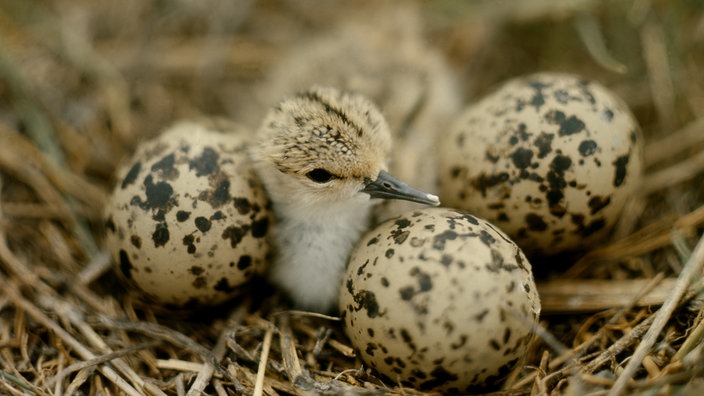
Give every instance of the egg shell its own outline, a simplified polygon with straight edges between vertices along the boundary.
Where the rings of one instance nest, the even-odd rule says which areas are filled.
[[[183,307],[218,304],[236,295],[240,286],[264,270],[269,249],[268,237],[271,219],[270,205],[263,188],[252,170],[246,151],[248,132],[234,124],[181,122],[155,138],[139,145],[134,155],[117,172],[117,183],[105,208],[106,228],[106,244],[121,274],[150,298],[162,304]]]
[[[606,236],[639,183],[642,165],[642,140],[639,126],[626,104],[602,85],[576,76],[556,73],[540,73],[508,81],[494,92],[465,109],[439,144],[441,198],[444,204],[474,213],[497,225],[528,253],[552,254],[568,250],[589,247]]]
[[[534,333],[532,324],[538,321],[540,305],[529,262],[518,247],[503,233],[484,220],[452,209],[428,208],[408,213],[383,223],[362,238],[353,251],[343,279],[339,303],[346,333],[364,361],[391,380],[416,389],[461,393],[490,389],[496,386],[524,356]]]

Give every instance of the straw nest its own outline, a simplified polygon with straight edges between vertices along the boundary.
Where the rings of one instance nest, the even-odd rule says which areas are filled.
[[[143,303],[117,280],[101,244],[101,212],[117,163],[139,143],[179,119],[207,115],[237,117],[250,103],[267,70],[290,45],[362,12],[373,12],[379,2],[251,1],[57,1],[0,1],[0,393],[16,395],[77,394],[181,395],[218,394],[421,394],[375,375],[356,358],[336,319],[288,311],[279,296],[261,283],[230,303],[195,316],[166,315]],[[591,1],[459,2],[449,1],[420,2],[424,31],[429,43],[443,52],[462,79],[463,90],[470,101],[504,79],[542,69],[578,73],[603,82],[627,101],[644,129],[646,173],[638,195],[629,204],[609,240],[589,251],[553,259],[554,263],[535,263],[543,305],[541,328],[524,365],[513,372],[499,395],[588,394],[699,394],[704,387],[702,299],[704,251],[704,15],[700,1]]]

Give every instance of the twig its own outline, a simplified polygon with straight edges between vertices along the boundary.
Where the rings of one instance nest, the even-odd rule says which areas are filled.
[[[689,180],[695,177],[704,170],[704,151],[701,151],[694,155],[657,172],[647,175],[642,185],[641,194],[648,195]]]
[[[659,162],[674,158],[677,155],[685,155],[684,153],[700,144],[704,143],[704,116],[691,122],[680,129],[671,133],[665,135],[659,139],[652,139],[646,143],[644,154],[644,161],[647,166],[653,166]]]
[[[62,370],[54,377],[49,381],[48,385],[49,387],[60,384],[64,379],[67,376],[73,372],[82,370],[89,367],[107,363],[119,357],[134,353],[140,350],[153,347],[159,344],[159,342],[151,341],[124,348],[124,349],[99,356],[95,358],[70,365]],[[61,391],[57,389],[55,393],[57,395],[61,395]]]
[[[35,392],[34,387],[21,380],[21,379],[6,372],[2,370],[0,370],[0,376],[30,392],[35,395]]]
[[[341,318],[337,316],[333,316],[327,315],[321,313],[305,311],[297,310],[289,310],[277,312],[272,315],[276,316],[285,315],[299,316],[303,316],[314,317],[334,321],[341,321]]]
[[[200,396],[209,382],[214,372],[215,368],[212,364],[205,363],[200,370],[196,378],[185,396]],[[215,346],[212,352],[216,360],[218,361],[222,360],[226,352],[227,342],[229,338],[229,329],[227,326],[221,333]],[[245,306],[241,305],[228,319],[228,323],[237,323],[245,311]]]
[[[693,331],[692,331],[676,353],[673,356],[671,360],[672,363],[680,361],[697,346],[702,344],[702,340],[704,339],[704,320],[700,320]]]
[[[628,382],[632,377],[640,364],[656,341],[658,336],[671,316],[677,305],[695,276],[700,272],[704,261],[704,236],[702,236],[696,246],[690,258],[685,265],[671,294],[654,316],[653,323],[634,352],[625,368],[608,394],[608,396],[617,396],[623,393]]]
[[[264,337],[256,379],[253,394],[253,396],[262,396],[263,394],[264,381],[268,357],[269,352],[271,345],[274,330],[273,326],[268,326]]]
[[[659,305],[669,296],[672,286],[677,282],[675,278],[660,279],[658,284],[654,284],[652,279],[603,280],[581,279],[561,279],[538,284],[538,288],[541,298],[541,303],[544,313],[562,313],[598,311],[613,308],[640,306]]]
[[[329,339],[326,343],[339,352],[343,355],[347,357],[355,357],[356,355],[355,349],[338,341],[333,339]],[[299,321],[294,323],[294,327],[298,330],[301,331],[312,338],[316,338],[318,335],[315,329],[305,323]]]
[[[83,268],[78,275],[77,279],[80,284],[85,285],[89,284],[102,275],[112,266],[111,257],[106,251],[102,250],[92,257],[92,258]]]
[[[628,67],[613,57],[607,48],[604,39],[597,21],[594,16],[586,14],[581,14],[575,20],[575,27],[581,39],[589,53],[596,62],[607,70],[620,74],[624,74],[628,72]]]
[[[281,352],[285,370],[289,379],[292,383],[299,377],[303,375],[303,373],[297,354],[294,342],[294,337],[290,326],[289,315],[281,315],[278,319],[280,334],[280,342]]]

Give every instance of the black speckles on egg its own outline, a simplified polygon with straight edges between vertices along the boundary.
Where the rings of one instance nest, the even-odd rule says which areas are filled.
[[[366,290],[363,290],[354,295],[354,301],[359,305],[355,309],[357,312],[363,309],[366,311],[366,315],[370,318],[375,318],[380,314],[379,310],[379,306],[374,293]]]
[[[196,249],[195,243],[195,239],[194,235],[190,234],[183,236],[182,242],[184,246],[185,245],[187,249],[187,254],[192,254],[196,253],[197,247]]]
[[[241,271],[243,271],[250,267],[252,264],[252,257],[248,255],[242,255],[238,260],[237,265],[237,269]]]
[[[396,244],[400,245],[404,243],[408,237],[408,236],[410,232],[406,230],[400,229],[402,228],[398,228],[393,231],[392,232],[390,236]]]
[[[578,149],[580,154],[585,157],[594,154],[596,151],[598,146],[596,142],[594,140],[586,139],[588,140],[583,140],[579,145]]]
[[[190,273],[196,276],[198,276],[202,275],[205,271],[205,269],[199,266],[193,265],[195,266],[190,267],[188,270]]]
[[[570,135],[578,133],[584,130],[585,126],[584,122],[580,119],[574,116],[571,116],[566,119],[560,123],[559,134],[563,136],[566,135]]]
[[[574,232],[574,233],[583,237],[588,237],[593,234],[603,229],[606,225],[605,218],[597,218],[587,223],[585,220],[585,216],[580,214],[573,214],[571,217],[572,222],[578,227]]]
[[[496,203],[491,203],[487,205],[490,209],[504,209],[505,207],[505,203],[501,202],[494,202]]]
[[[252,205],[251,203],[247,198],[243,197],[236,197],[234,198],[233,199],[233,203],[239,214],[244,215],[248,214],[252,209]]]
[[[410,220],[405,218],[401,218],[394,221],[395,224],[399,230],[408,227],[412,224]]]
[[[179,172],[175,167],[175,153],[170,154],[165,156],[151,166],[152,172],[157,172],[161,178],[169,180],[174,180],[179,176]]]
[[[153,176],[150,174],[145,178],[143,183],[145,187],[146,196],[145,209],[166,209],[175,204],[173,201],[173,195],[174,191],[172,185],[166,182],[153,182]]]
[[[243,226],[233,226],[235,225],[227,227],[222,234],[222,239],[229,240],[231,248],[236,248],[245,236],[250,229],[250,227],[245,225]]]
[[[477,218],[469,214],[462,214],[462,218],[471,224],[476,226],[480,224]]]
[[[421,383],[418,389],[425,390],[430,390],[447,383],[451,383],[459,378],[457,375],[451,373],[441,366],[436,366],[430,373],[430,379]]]
[[[406,301],[410,301],[413,297],[415,293],[413,286],[406,286],[399,289],[399,293],[401,297],[402,300]]]
[[[191,213],[190,211],[180,210],[176,212],[176,218],[178,222],[184,222],[189,219]]]
[[[525,222],[530,230],[535,231],[545,231],[548,227],[548,225],[541,216],[534,213],[528,213],[525,217]]]
[[[198,276],[193,279],[193,280],[191,284],[193,288],[198,289],[202,289],[207,287],[207,279],[203,276]]]
[[[550,209],[550,213],[557,217],[561,217],[565,214],[566,210],[563,204],[564,190],[567,186],[567,182],[565,179],[565,174],[572,164],[572,161],[570,157],[564,155],[558,154],[553,159],[550,164],[550,170],[547,174],[547,180],[549,187],[545,195],[546,200]]]
[[[199,216],[194,219],[194,223],[196,227],[200,232],[205,233],[210,230],[212,226],[212,222],[207,218],[202,216]]]
[[[407,329],[403,328],[402,327],[399,333],[401,337],[402,340],[411,351],[416,351],[417,349],[416,345],[412,337],[409,333]]]
[[[374,357],[375,351],[379,348],[377,344],[375,343],[368,343],[364,351],[368,356],[373,357]]]
[[[525,123],[520,123],[519,122],[518,127],[515,131],[513,136],[510,137],[511,141],[512,141],[521,142],[525,142],[529,140],[532,135],[529,131],[528,133],[527,127]]]
[[[153,212],[153,214],[152,219],[157,222],[164,222],[166,219],[166,211],[162,209],[159,209]]]
[[[444,250],[446,242],[449,240],[455,240],[458,236],[457,232],[450,230],[446,230],[433,236],[433,243],[432,245],[434,249],[442,251]]]
[[[140,236],[138,235],[131,235],[130,240],[131,243],[135,248],[140,249],[142,245],[142,240]]]
[[[493,235],[485,230],[481,230],[479,234],[479,239],[487,246],[491,246],[494,242],[495,244],[496,240]]]
[[[569,169],[572,164],[572,161],[570,157],[565,155],[559,155],[559,154],[555,156],[550,164],[550,168],[554,171],[561,176]]]
[[[550,87],[550,85],[543,82],[533,80],[535,81],[528,81],[527,85],[534,90],[528,102],[536,111],[540,111],[541,107],[546,103],[546,99],[544,93],[544,89]]]
[[[590,208],[590,215],[594,215],[600,212],[604,208],[609,205],[611,201],[610,197],[593,196],[589,200],[588,204]]]
[[[213,190],[210,195],[209,204],[214,208],[218,208],[231,200],[230,193],[229,194],[230,186],[230,181],[226,179],[216,182]]]
[[[221,277],[215,284],[213,288],[216,291],[224,293],[231,293],[236,290],[236,288],[230,284],[227,278],[225,277]]]
[[[170,235],[167,224],[163,223],[158,223],[152,235],[152,239],[155,247],[162,247],[170,240]]]
[[[450,346],[453,350],[456,350],[461,348],[466,344],[468,337],[467,335],[463,334],[461,334],[458,340],[451,343]]]
[[[448,267],[453,263],[454,259],[452,255],[448,254],[443,254],[440,259],[440,262],[443,266]]]
[[[525,148],[519,147],[510,155],[511,158],[515,167],[521,169],[525,169],[530,167],[533,156],[533,151]]]
[[[359,276],[364,274],[367,266],[370,262],[371,260],[367,259],[362,265],[358,267],[357,271],[357,275]]]
[[[222,220],[226,219],[227,217],[222,211],[218,210],[209,217],[209,220],[213,221]]]
[[[218,160],[220,156],[216,150],[211,147],[205,147],[200,155],[196,157],[189,161],[189,169],[195,171],[197,177],[212,175],[218,171]]]
[[[626,177],[627,173],[627,166],[629,162],[630,158],[629,154],[618,157],[613,163],[615,172],[614,170],[613,186],[618,187],[622,185]]]
[[[488,190],[509,180],[511,178],[507,172],[500,172],[498,173],[489,175],[482,173],[471,181],[472,186],[481,193],[483,197],[487,197],[487,192]]]
[[[141,170],[142,163],[138,160],[130,169],[124,178],[121,184],[121,189],[125,189],[136,181],[139,174]]]
[[[428,273],[421,271],[418,267],[414,267],[410,270],[409,275],[415,279],[417,283],[416,285],[405,286],[399,289],[400,294],[402,299],[406,301],[411,300],[416,294],[420,293],[424,293],[429,291],[433,289],[432,277]]]
[[[533,143],[536,148],[538,149],[538,153],[537,158],[542,159],[552,152],[552,143],[554,138],[554,134],[547,133],[541,132],[536,138]]]
[[[485,151],[485,159],[489,162],[495,164],[500,160],[499,156],[494,154],[489,151]],[[455,178],[459,177],[462,173],[466,173],[468,168],[464,167],[456,167],[452,169],[457,171],[453,172],[452,176]]]
[[[269,217],[263,217],[263,218],[253,221],[251,226],[252,236],[255,238],[263,238],[267,235],[269,228]]]

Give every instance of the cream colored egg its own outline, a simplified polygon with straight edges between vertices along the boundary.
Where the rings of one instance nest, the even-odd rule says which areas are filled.
[[[540,73],[508,81],[495,91],[467,108],[458,118],[447,135],[439,141],[441,198],[445,205],[460,208],[483,217],[498,226],[514,239],[525,251],[552,254],[571,249],[587,248],[606,236],[618,218],[626,202],[638,186],[642,167],[642,140],[639,126],[627,106],[603,85],[571,75],[554,73]]]
[[[122,275],[153,299],[163,304],[178,306],[192,306],[218,304],[237,294],[238,287],[264,270],[269,249],[268,237],[271,220],[270,205],[263,188],[251,168],[245,149],[249,137],[246,131],[232,124],[181,122],[155,138],[140,145],[133,156],[117,172],[117,183],[105,208],[106,228],[106,245]]]
[[[454,394],[493,389],[522,359],[534,334],[533,327],[539,318],[540,304],[530,264],[521,251],[506,235],[484,220],[452,209],[430,208],[408,213],[382,224],[362,238],[354,250],[344,276],[339,305],[344,319],[345,330],[363,361],[393,381],[420,390],[435,390]]]

